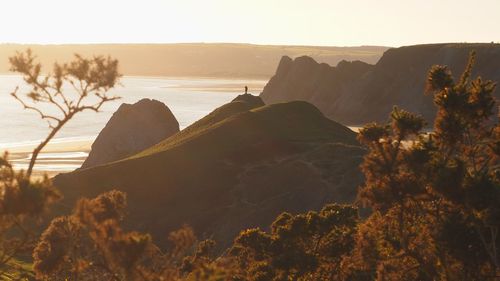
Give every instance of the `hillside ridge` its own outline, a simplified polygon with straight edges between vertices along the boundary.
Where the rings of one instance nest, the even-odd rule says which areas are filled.
[[[93,197],[112,188],[127,192],[130,204],[128,221],[140,230],[151,232],[160,245],[166,242],[164,234],[186,224],[191,225],[200,237],[214,237],[222,246],[227,246],[241,229],[258,226],[266,227],[282,211],[296,212],[319,209],[327,202],[350,202],[354,200],[357,188],[363,181],[358,167],[365,152],[356,141],[356,133],[345,127],[328,119],[313,105],[301,101],[261,106],[258,97],[254,101],[237,99],[221,107],[189,127],[154,146],[132,157],[100,166],[58,175],[53,182],[64,194],[64,204],[70,206],[81,196]]]

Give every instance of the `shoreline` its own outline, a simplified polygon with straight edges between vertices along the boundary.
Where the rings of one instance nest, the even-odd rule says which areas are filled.
[[[41,177],[46,174],[47,176],[52,177],[60,173],[70,172],[80,167],[88,156],[95,137],[80,137],[78,138],[65,138],[55,139],[47,144],[40,154],[34,167],[33,174],[36,177]],[[0,144],[0,152],[2,155],[7,151],[9,160],[13,165],[15,170],[26,170],[29,164],[32,151],[38,145],[39,141],[29,141],[31,142],[19,143]]]
[[[70,172],[80,168],[83,163],[86,159],[96,136],[84,136],[80,137],[55,138],[43,149],[38,158],[33,171],[34,176],[40,177],[47,174],[50,178],[60,173]],[[30,157],[33,150],[42,140],[29,141],[18,143],[0,143],[0,152],[2,156],[6,151],[8,154],[8,158],[16,170],[26,170],[30,161]],[[350,129],[357,132],[360,127],[350,127]]]

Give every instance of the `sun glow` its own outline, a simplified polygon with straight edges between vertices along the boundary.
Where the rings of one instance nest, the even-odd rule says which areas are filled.
[[[319,0],[309,1],[303,0],[245,1],[223,0],[201,1],[146,0],[138,1],[93,0],[81,1],[53,0],[44,1],[32,0],[1,1],[0,8],[3,12],[0,21],[2,28],[0,42],[25,43],[145,43],[202,42],[241,42],[263,44],[335,45],[380,45],[395,46],[419,43],[442,42],[481,42],[500,41],[500,18],[496,15],[500,8],[500,2],[495,0],[477,0],[472,6],[465,1],[398,0],[364,1]]]

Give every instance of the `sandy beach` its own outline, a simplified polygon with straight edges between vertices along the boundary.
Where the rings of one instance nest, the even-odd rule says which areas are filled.
[[[72,171],[79,168],[88,155],[93,141],[95,137],[79,137],[77,138],[73,138],[55,139],[46,146],[39,155],[39,156],[34,168],[34,176],[40,176],[46,174],[51,178],[59,173]],[[0,150],[2,154],[6,151],[9,153],[9,158],[16,169],[27,169],[30,160],[31,154],[33,150],[39,142],[26,142],[28,143],[10,144],[0,144]]]

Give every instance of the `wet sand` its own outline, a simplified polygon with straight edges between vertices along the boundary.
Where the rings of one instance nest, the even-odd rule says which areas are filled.
[[[90,150],[93,138],[89,138],[57,139],[47,145],[39,155],[34,168],[34,175],[38,177],[47,174],[50,178],[60,173],[72,171],[80,167],[87,157]],[[23,169],[27,169],[31,158],[31,154],[36,145],[35,141],[34,143],[5,145],[0,148],[1,153],[7,151],[9,155],[9,159],[13,164],[15,169],[19,170]]]

